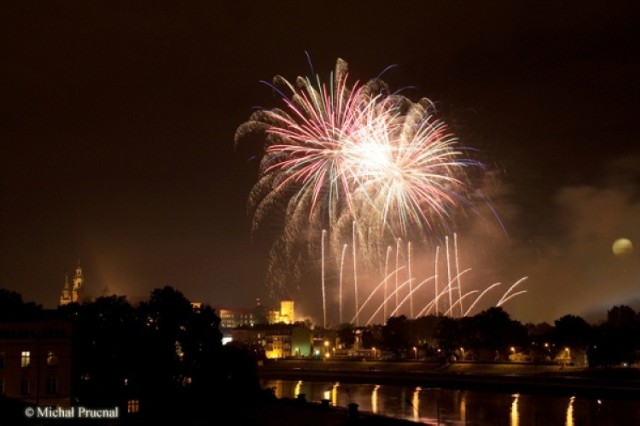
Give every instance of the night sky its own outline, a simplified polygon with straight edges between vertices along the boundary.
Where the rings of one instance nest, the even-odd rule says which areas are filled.
[[[48,307],[55,307],[67,272],[72,273],[78,258],[84,267],[88,293],[98,297],[107,291],[143,298],[154,288],[172,284],[190,299],[225,306],[253,306],[256,296],[269,300],[264,284],[267,244],[252,242],[245,201],[257,177],[258,163],[251,150],[234,148],[234,133],[256,108],[280,106],[272,91],[261,82],[279,74],[289,79],[309,74],[307,51],[317,73],[326,79],[339,57],[349,62],[350,81],[366,81],[395,64],[382,78],[414,100],[428,96],[465,146],[474,147],[498,184],[491,193],[493,205],[507,232],[479,219],[460,240],[481,287],[498,280],[509,284],[526,275],[526,293],[504,307],[518,321],[551,321],[569,313],[597,320],[612,305],[624,303],[640,308],[640,30],[633,2],[551,2],[526,6],[518,2],[410,2],[388,1],[164,2],[5,2],[0,13],[0,285]],[[633,254],[614,256],[612,243],[623,236],[635,244]]]

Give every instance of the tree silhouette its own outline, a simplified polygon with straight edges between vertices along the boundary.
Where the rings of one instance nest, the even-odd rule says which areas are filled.
[[[609,366],[629,365],[640,360],[640,315],[631,308],[622,304],[621,306],[615,306],[608,311],[606,321],[595,329],[595,337],[593,343],[590,347],[590,361],[592,366],[596,366],[600,365]]]
[[[337,332],[337,336],[339,340],[340,344],[344,345],[345,349],[346,348],[352,347],[355,342],[354,326],[350,323],[344,323],[339,326]]]
[[[72,303],[59,308],[58,313],[62,316],[71,319],[74,325],[74,377],[82,378],[75,387],[81,403],[90,404],[124,404],[129,398],[140,399],[141,416],[153,423],[168,421],[183,421],[187,416],[197,420],[210,415],[212,406],[224,407],[260,397],[255,358],[244,349],[222,347],[219,315],[208,305],[194,306],[182,293],[168,286],[152,291],[148,300],[133,308],[123,296],[111,296],[80,304]]]
[[[124,296],[113,296],[97,298],[94,302],[81,304],[73,303],[59,307],[59,311],[73,322],[73,367],[74,377],[82,377],[81,381],[74,384],[75,391],[82,395],[84,402],[94,404],[118,404],[127,389],[132,383],[140,364],[137,358],[141,353],[140,341],[138,337],[138,324],[135,312]]]
[[[42,310],[42,306],[38,305],[33,302],[24,302],[22,295],[14,291],[2,288],[0,288],[0,320],[15,320],[34,319],[41,315]]]
[[[392,317],[388,319],[386,324],[382,330],[382,343],[384,348],[394,353],[397,359],[401,359],[401,354],[407,350],[410,346],[410,341],[409,332],[410,322],[406,316],[402,315],[398,317]]]
[[[460,322],[456,319],[449,317],[441,317],[436,330],[436,337],[440,351],[440,357],[443,359],[450,360],[457,348],[461,346]]]
[[[494,360],[504,359],[510,347],[515,346],[521,346],[525,344],[527,340],[527,330],[520,322],[511,320],[509,314],[504,311],[501,307],[492,307],[478,314],[473,318],[475,319],[478,345],[494,353]]]

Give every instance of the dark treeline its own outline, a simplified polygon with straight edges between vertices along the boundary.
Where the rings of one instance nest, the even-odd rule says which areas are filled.
[[[422,358],[446,362],[457,361],[508,361],[542,363],[548,362],[589,367],[630,365],[640,361],[640,314],[629,307],[623,305],[614,307],[608,311],[606,320],[598,324],[590,324],[579,316],[566,315],[555,321],[553,325],[547,323],[533,324],[524,324],[510,318],[509,314],[499,307],[493,307],[471,317],[455,318],[431,315],[412,320],[402,316],[389,318],[386,324],[357,329],[350,324],[343,324],[338,331],[338,338],[347,348],[355,344],[355,335],[359,334],[363,349],[380,348],[397,359]]]
[[[74,404],[88,406],[121,406],[126,413],[127,401],[140,400],[139,418],[153,422],[175,417],[210,418],[211,410],[245,404],[266,396],[260,390],[255,360],[249,351],[230,345],[222,346],[222,336],[219,328],[220,318],[209,305],[195,307],[178,291],[169,286],[152,291],[148,300],[134,307],[122,296],[101,297],[92,302],[71,303],[54,310],[45,310],[39,305],[24,302],[20,294],[0,288],[0,321],[17,321],[51,319],[69,319],[72,323],[72,394]]]

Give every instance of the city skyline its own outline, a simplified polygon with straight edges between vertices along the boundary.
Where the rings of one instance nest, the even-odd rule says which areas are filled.
[[[630,1],[610,9],[593,2],[558,5],[547,8],[519,5],[406,5],[353,2],[338,9],[317,6],[312,13],[298,1],[269,5],[166,5],[153,8],[99,4],[63,7],[25,2],[8,6],[2,17],[1,108],[4,126],[0,130],[0,285],[47,307],[56,307],[66,273],[81,259],[88,292],[99,295],[105,287],[118,294],[146,296],[153,289],[171,284],[189,298],[215,305],[242,306],[258,298],[270,300],[264,281],[270,241],[279,233],[277,223],[260,235],[252,237],[246,199],[257,178],[259,146],[234,148],[234,133],[256,108],[277,108],[279,100],[263,82],[279,74],[290,80],[312,73],[304,52],[308,52],[315,73],[326,79],[339,57],[349,62],[349,80],[363,82],[383,72],[385,81],[414,101],[426,96],[434,102],[439,114],[487,168],[485,191],[499,220],[472,219],[460,234],[461,256],[474,275],[469,287],[481,289],[496,281],[511,283],[526,275],[526,293],[503,307],[513,318],[524,322],[552,321],[565,314],[600,317],[613,305],[628,304],[637,309],[640,301],[640,128],[636,118],[640,104],[638,36]],[[319,322],[320,275],[305,288],[301,308]],[[614,254],[613,243],[620,238],[627,238],[635,246],[628,253]]]

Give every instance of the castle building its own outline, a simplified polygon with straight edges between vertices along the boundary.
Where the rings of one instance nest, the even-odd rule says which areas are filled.
[[[281,301],[281,305],[279,321],[274,322],[281,322],[287,324],[291,324],[295,322],[294,317],[294,301],[291,299],[285,299]]]
[[[219,314],[221,321],[221,327],[224,329],[230,329],[239,327],[247,325],[252,327],[255,323],[253,309],[247,308],[235,308],[231,309],[221,308],[219,310]]]
[[[285,299],[280,302],[280,310],[274,310],[267,307],[262,304],[260,299],[257,299],[255,308],[219,308],[218,310],[221,320],[221,327],[224,329],[231,329],[244,326],[252,326],[262,324],[274,324],[278,323],[291,324],[295,323],[294,316],[294,301],[290,299]]]
[[[59,301],[59,305],[65,305],[71,303],[78,303],[82,301],[83,295],[84,278],[83,277],[82,268],[79,261],[78,262],[75,270],[75,274],[72,281],[72,284],[69,283],[68,275],[65,275],[65,281],[63,289]]]

